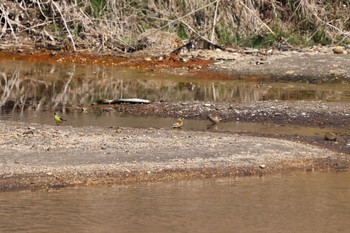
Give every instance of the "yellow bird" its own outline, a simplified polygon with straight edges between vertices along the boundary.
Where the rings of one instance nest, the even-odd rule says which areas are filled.
[[[173,123],[171,127],[174,128],[181,128],[181,126],[182,126],[184,122],[184,118],[178,118],[174,124]]]
[[[55,112],[54,115],[54,120],[56,121],[56,125],[60,125],[63,121],[67,121],[64,119]]]
[[[209,114],[207,117],[212,123],[217,124],[223,119],[220,117],[221,116]]]

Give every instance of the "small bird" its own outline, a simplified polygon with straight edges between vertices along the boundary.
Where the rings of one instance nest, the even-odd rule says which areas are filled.
[[[173,123],[171,127],[174,128],[181,128],[181,126],[182,126],[184,122],[184,118],[178,118],[174,124]]]
[[[223,119],[219,116],[217,115],[208,114],[210,115],[207,115],[207,117],[212,123],[217,124]]]
[[[63,121],[67,121],[64,119],[55,112],[54,115],[54,120],[56,121],[56,125],[60,125]]]

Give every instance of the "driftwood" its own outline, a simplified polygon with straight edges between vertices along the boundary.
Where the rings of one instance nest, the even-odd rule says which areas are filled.
[[[148,104],[152,101],[146,99],[134,98],[128,98],[114,99],[112,100],[103,98],[103,99],[98,100],[93,104],[104,105],[120,104],[124,103],[131,104]]]

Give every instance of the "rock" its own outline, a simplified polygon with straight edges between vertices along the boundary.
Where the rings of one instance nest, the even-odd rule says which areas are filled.
[[[345,145],[346,141],[342,136],[338,135],[337,136],[336,141],[340,143],[344,143]]]
[[[28,130],[28,131],[23,132],[23,135],[34,135],[34,132],[32,130]]]
[[[344,170],[348,168],[348,165],[344,162],[340,161],[336,161],[338,162],[334,163],[335,168],[339,170]]]
[[[334,54],[344,54],[344,48],[341,46],[336,46],[336,47],[332,49],[334,50],[332,50]]]
[[[245,48],[243,52],[243,53],[248,54],[255,54],[259,53],[259,50],[254,48]]]
[[[338,143],[346,143],[345,139],[341,136],[336,134],[337,133],[331,132],[327,132],[325,135],[325,140],[332,141],[336,141]]]
[[[336,141],[337,139],[337,135],[333,132],[326,132],[324,138],[325,140],[330,141]]]

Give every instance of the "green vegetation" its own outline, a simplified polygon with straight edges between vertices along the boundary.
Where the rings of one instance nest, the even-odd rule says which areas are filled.
[[[30,1],[20,2],[11,0],[0,2],[0,12],[2,16],[0,23],[0,39],[15,43],[19,43],[30,40],[35,41],[65,43],[71,43],[73,48],[79,49],[83,44],[92,49],[104,47],[113,50],[118,50],[137,46],[143,36],[157,36],[157,34],[147,33],[147,31],[157,31],[170,32],[184,40],[199,36],[212,41],[217,44],[227,46],[234,45],[256,47],[266,47],[275,46],[283,36],[290,44],[297,46],[308,46],[318,44],[324,45],[335,44],[348,44],[350,39],[345,38],[346,33],[350,31],[350,0],[325,0],[321,1],[305,0],[261,0],[257,1],[243,0],[208,0],[186,1],[148,0],[144,1],[130,0],[81,0],[49,1],[39,0],[34,3]]]

